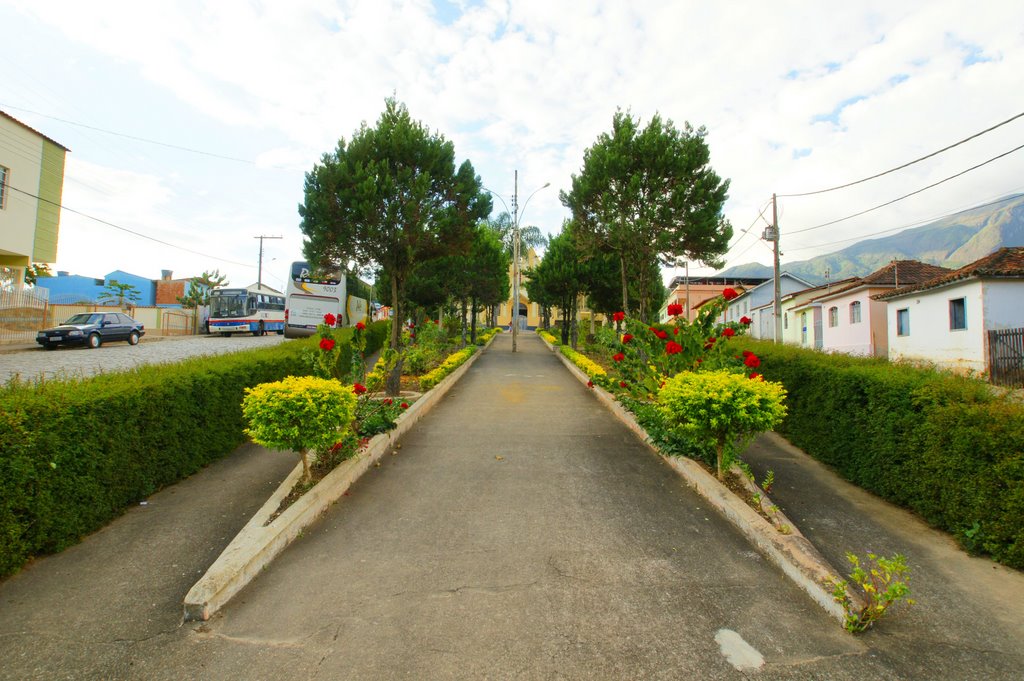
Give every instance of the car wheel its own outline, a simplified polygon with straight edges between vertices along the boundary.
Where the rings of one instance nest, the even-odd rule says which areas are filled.
[[[94,349],[100,347],[102,343],[102,340],[99,334],[93,333],[88,337],[87,342],[88,347]]]
[[[141,339],[137,331],[132,331],[128,337],[128,343],[131,345],[137,345]]]

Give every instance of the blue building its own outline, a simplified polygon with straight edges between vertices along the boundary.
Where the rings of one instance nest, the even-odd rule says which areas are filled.
[[[80,303],[99,304],[101,296],[112,281],[133,286],[138,292],[138,300],[133,303],[138,306],[153,306],[155,302],[155,294],[156,284],[154,280],[120,270],[116,270],[99,279],[80,275],[72,275],[65,271],[59,271],[55,277],[39,277],[37,287],[49,289],[49,301],[53,304],[73,304]]]

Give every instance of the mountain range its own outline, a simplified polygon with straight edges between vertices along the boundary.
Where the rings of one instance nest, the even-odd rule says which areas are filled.
[[[989,254],[998,248],[1006,246],[1024,246],[1024,194],[1015,194],[997,201],[967,209],[925,225],[905,230],[891,236],[863,240],[841,250],[806,260],[782,263],[781,269],[816,284],[852,277],[863,277],[894,260],[916,260],[949,268],[959,268]],[[772,277],[772,268],[758,263],[748,263],[729,268],[716,275],[726,277]]]

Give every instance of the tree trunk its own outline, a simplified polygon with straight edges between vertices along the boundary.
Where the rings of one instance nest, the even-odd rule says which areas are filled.
[[[476,297],[471,298],[471,325],[470,340],[475,346],[476,342],[477,314],[477,308]]]
[[[464,296],[460,301],[461,307],[461,346],[466,347],[467,333],[467,300]]]
[[[723,469],[724,453],[724,441],[720,441],[716,443],[717,463],[717,476],[719,481],[724,482],[724,473]]]
[[[397,278],[392,274],[391,280],[392,296],[392,316],[390,349],[396,353],[400,353],[401,332],[402,320],[400,315],[401,311],[399,305],[399,288]],[[399,395],[401,388],[401,375],[403,360],[402,355],[398,354],[399,358],[394,368],[387,378],[385,388],[388,396],[395,397]]]

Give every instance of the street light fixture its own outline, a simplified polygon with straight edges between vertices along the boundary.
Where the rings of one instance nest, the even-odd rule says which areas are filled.
[[[517,340],[519,324],[519,282],[520,274],[519,270],[520,252],[520,215],[518,203],[518,173],[516,169],[514,176],[515,180],[512,206],[513,222],[513,291],[512,300],[513,304],[512,317],[512,352],[517,352]],[[552,183],[548,182],[532,192],[523,203],[523,213],[534,195],[548,187]],[[500,195],[484,186],[484,189],[499,199],[508,211],[508,207]]]

